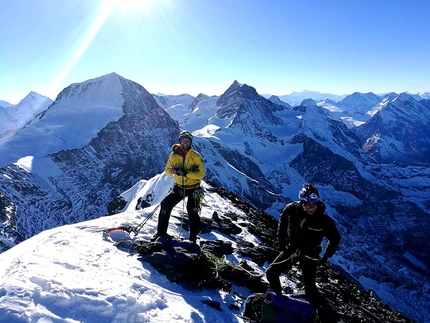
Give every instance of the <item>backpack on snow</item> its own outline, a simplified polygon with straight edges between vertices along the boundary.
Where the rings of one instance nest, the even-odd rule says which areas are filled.
[[[249,296],[245,301],[242,308],[242,316],[258,322],[271,323],[285,322],[298,323],[305,323],[312,322],[314,315],[314,309],[310,303],[304,300],[283,295],[279,295],[271,291],[267,291],[265,294],[261,293],[257,293]]]

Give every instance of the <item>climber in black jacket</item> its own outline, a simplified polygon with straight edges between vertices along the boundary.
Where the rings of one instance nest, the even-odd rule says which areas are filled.
[[[280,216],[278,227],[278,235],[281,252],[274,261],[268,268],[266,272],[266,277],[270,285],[270,289],[278,294],[282,294],[282,290],[279,277],[284,272],[288,270],[295,264],[299,264],[302,270],[304,280],[306,299],[317,309],[321,304],[321,297],[316,287],[315,282],[316,273],[318,264],[322,264],[336,252],[341,238],[334,221],[325,212],[326,207],[319,199],[319,192],[313,184],[305,184],[299,192],[300,201],[290,203],[285,207]],[[321,244],[324,237],[326,237],[328,241],[326,248],[321,258],[319,256],[322,250]]]

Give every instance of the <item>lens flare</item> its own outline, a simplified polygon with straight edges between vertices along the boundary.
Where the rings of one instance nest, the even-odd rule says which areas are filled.
[[[57,89],[73,68],[94,40],[101,29],[112,15],[118,15],[126,17],[128,16],[137,14],[148,9],[152,0],[106,0],[100,5],[98,13],[94,20],[90,23],[82,34],[82,36],[78,41],[77,45],[75,45],[75,51],[70,61],[62,70],[62,71],[58,77],[53,83],[49,92],[52,93]]]

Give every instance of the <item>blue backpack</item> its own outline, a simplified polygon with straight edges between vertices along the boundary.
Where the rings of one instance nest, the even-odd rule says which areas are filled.
[[[311,323],[315,313],[314,309],[310,303],[304,300],[283,295],[279,295],[271,291],[267,291],[265,294],[261,293],[251,294],[245,301],[242,307],[242,316],[258,322],[271,323],[285,322],[294,323]]]

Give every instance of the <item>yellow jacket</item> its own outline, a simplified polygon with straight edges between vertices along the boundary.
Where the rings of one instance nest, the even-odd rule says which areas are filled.
[[[172,145],[172,151],[169,156],[167,163],[165,167],[165,174],[168,176],[174,176],[168,172],[169,168],[179,168],[184,170],[188,173],[184,176],[175,175],[174,178],[175,184],[182,188],[189,189],[197,188],[200,186],[200,182],[203,178],[205,173],[205,169],[203,160],[201,155],[191,147],[189,151],[186,153],[185,157],[180,154],[181,149],[179,144]]]

